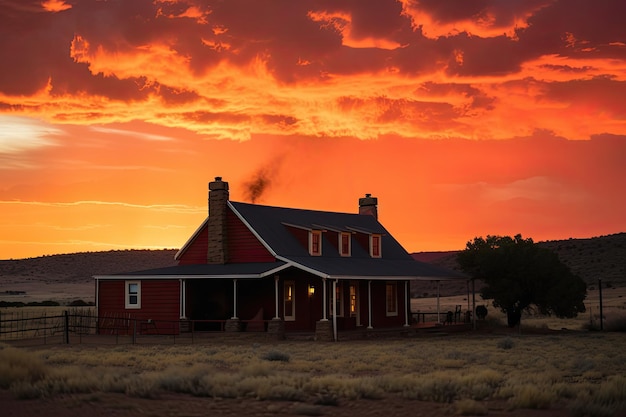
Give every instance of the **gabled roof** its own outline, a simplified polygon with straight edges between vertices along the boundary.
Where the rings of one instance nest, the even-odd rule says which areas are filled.
[[[248,225],[270,252],[281,257],[309,257],[308,248],[301,244],[289,228],[296,227],[303,229],[354,232],[358,231],[368,234],[378,234],[382,235],[383,256],[387,259],[413,259],[402,247],[372,215],[353,214],[311,210],[277,207],[235,202],[229,202],[229,205],[238,217]],[[341,257],[323,233],[322,257]],[[369,258],[368,248],[353,245],[351,258]]]
[[[272,254],[281,260],[321,277],[343,279],[469,279],[465,275],[429,264],[416,261],[382,225],[374,216],[368,215],[276,207],[236,202],[228,202],[233,211],[250,229]],[[326,233],[322,233],[322,256],[310,256],[307,247],[303,246],[289,229],[291,227],[313,230],[328,230],[336,232],[343,231],[353,233],[376,234],[381,236],[382,258],[372,258],[369,253],[369,249],[353,242],[351,256],[345,257],[341,256],[334,245],[329,241]]]
[[[264,263],[202,264],[177,266],[110,276],[98,276],[94,278],[136,279],[140,277],[152,279],[167,278],[261,278],[272,275],[291,267],[306,271],[319,277],[331,279],[362,279],[375,280],[398,279],[447,280],[470,279],[463,274],[422,262],[416,261],[382,225],[374,216],[369,215],[277,207],[229,201],[227,206],[249,229],[253,234],[278,261]],[[296,236],[293,229],[308,230],[322,230],[322,256],[310,256],[307,247]],[[346,232],[354,236],[361,234],[364,239],[353,239],[350,256],[341,256],[337,248],[338,242],[329,241],[329,232],[335,233]],[[381,236],[381,258],[371,258],[368,247],[364,247],[358,241],[368,241],[368,236],[373,234]],[[183,254],[206,227],[206,219],[178,252],[176,258]]]

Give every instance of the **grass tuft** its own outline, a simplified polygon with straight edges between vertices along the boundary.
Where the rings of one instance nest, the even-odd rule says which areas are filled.
[[[455,411],[457,415],[469,416],[467,415],[476,416],[488,415],[488,410],[486,406],[482,403],[474,400],[468,399],[459,400],[455,403],[456,409]]]
[[[504,338],[499,340],[497,344],[498,349],[508,350],[513,348],[515,344],[513,339],[510,337],[506,337]]]
[[[27,351],[9,347],[0,350],[0,388],[7,389],[12,385],[18,383],[34,383],[44,378],[49,371],[49,369],[39,357],[34,354]]]
[[[272,361],[289,362],[290,358],[291,357],[287,354],[281,352],[275,351],[270,351],[265,354],[262,357],[263,360]]]

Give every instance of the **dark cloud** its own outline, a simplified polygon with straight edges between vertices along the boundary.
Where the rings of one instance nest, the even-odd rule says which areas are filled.
[[[495,27],[509,27],[515,24],[517,18],[524,16],[534,11],[550,4],[554,0],[476,0],[472,1],[458,0],[449,0],[445,1],[433,0],[413,0],[408,2],[410,6],[424,11],[432,17],[436,22],[443,23],[448,23],[469,20],[492,21],[491,25]]]
[[[165,104],[174,106],[181,104],[194,102],[200,99],[200,96],[197,92],[188,90],[184,88],[180,88],[172,87],[164,85],[158,85],[157,87],[158,93],[164,102]]]
[[[626,97],[626,81],[621,81],[615,80],[610,77],[596,77],[592,79],[580,80],[573,80],[565,82],[543,83],[543,92],[538,98],[565,103],[573,107],[580,107],[585,108],[589,112],[607,113],[619,119],[626,119],[626,102],[623,97]]]

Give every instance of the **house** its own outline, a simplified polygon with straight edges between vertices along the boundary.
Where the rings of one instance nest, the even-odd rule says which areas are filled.
[[[411,325],[409,283],[413,279],[468,279],[463,275],[414,260],[377,220],[377,199],[368,194],[359,200],[359,212],[354,214],[267,206],[229,201],[229,184],[218,177],[209,184],[209,215],[176,255],[177,266],[115,275],[95,276],[98,316],[115,320],[139,320],[143,326],[156,327],[160,333],[177,333],[188,330],[191,322],[195,330],[215,330],[238,331],[255,329],[280,334],[292,332],[315,332],[317,339],[336,340],[338,332],[360,329],[395,328]]]

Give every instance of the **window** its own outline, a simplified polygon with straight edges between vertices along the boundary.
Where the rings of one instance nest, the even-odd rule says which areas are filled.
[[[382,256],[381,253],[381,236],[376,234],[372,234],[374,235],[370,235],[370,256],[375,258],[379,258]]]
[[[386,287],[386,316],[398,316],[397,295],[397,282],[387,282]]]
[[[141,281],[125,281],[125,309],[141,309]]]
[[[345,233],[343,232],[339,234],[339,241],[340,255],[343,256],[350,256],[351,254],[351,237],[350,233]]]
[[[357,290],[358,292],[357,283],[351,283],[349,289],[350,300],[349,298],[350,308],[350,316],[353,317],[357,316]]]
[[[295,321],[295,285],[294,281],[285,281],[284,286],[284,321]]]
[[[319,256],[322,254],[322,234],[320,230],[312,230],[309,234],[309,251],[310,255]]]

